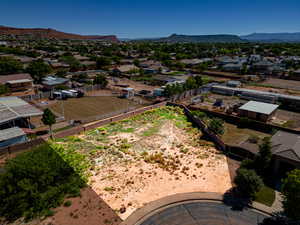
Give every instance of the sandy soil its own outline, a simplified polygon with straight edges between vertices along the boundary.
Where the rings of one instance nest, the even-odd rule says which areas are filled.
[[[167,114],[163,111],[159,111],[154,118],[145,113],[140,120],[133,120],[123,124],[114,123],[104,128],[100,128],[60,142],[67,147],[77,148],[79,152],[87,155],[92,164],[90,170],[92,175],[89,179],[89,187],[82,191],[81,197],[69,199],[73,203],[68,207],[64,206],[54,209],[56,213],[51,217],[41,220],[32,221],[27,225],[91,225],[118,224],[129,216],[132,212],[150,202],[172,194],[191,192],[213,192],[224,193],[232,187],[230,172],[226,156],[220,152],[209,142],[200,139],[202,133],[192,126],[183,115],[176,117],[180,114]],[[24,223],[13,223],[17,225]],[[162,116],[163,112],[167,115]]]
[[[181,130],[176,127],[171,121],[162,126],[157,135],[141,139],[134,134],[121,133],[113,137],[114,140],[127,138],[131,143],[135,143],[135,148],[141,147],[149,149],[155,154],[162,153],[165,159],[175,163],[165,167],[157,163],[150,163],[138,158],[133,162],[127,162],[123,163],[117,162],[112,162],[104,166],[90,178],[92,182],[91,186],[96,193],[116,211],[122,219],[126,219],[132,212],[149,202],[170,195],[178,193],[193,192],[201,191],[206,192],[216,192],[223,193],[232,187],[227,161],[225,156],[219,153],[215,148],[206,146],[198,147],[194,147],[189,144],[189,137]],[[182,152],[183,147],[187,152]]]

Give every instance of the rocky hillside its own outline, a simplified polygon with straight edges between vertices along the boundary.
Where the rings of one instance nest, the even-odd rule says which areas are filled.
[[[82,35],[67,33],[59,31],[53,29],[35,28],[16,28],[10,27],[0,26],[0,35],[6,35],[13,36],[19,38],[38,38],[45,39],[63,39],[84,40],[105,40],[115,42],[119,42],[118,38],[114,35],[100,36],[102,35]]]

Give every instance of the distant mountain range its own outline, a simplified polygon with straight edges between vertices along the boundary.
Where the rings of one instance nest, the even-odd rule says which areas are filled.
[[[52,29],[38,28],[16,28],[12,27],[0,26],[0,36],[3,35],[11,35],[16,37],[23,38],[50,39],[62,39],[83,40],[104,40],[114,42],[119,42],[118,38],[114,35],[83,35],[68,33],[63,32]]]
[[[243,36],[239,36],[243,39],[245,39],[249,41],[268,42],[300,42],[300,32],[295,32],[297,33],[255,33]]]
[[[244,42],[239,36],[235,35],[219,34],[221,35],[181,35],[173,34],[168,37],[163,38],[155,39],[155,41],[166,42],[184,42],[211,43],[224,43],[233,42],[237,43],[240,42]]]
[[[247,35],[242,36],[234,35],[223,34],[217,35],[183,35],[173,34],[168,37],[156,38],[151,38],[135,39],[135,41],[149,41],[160,42],[181,43],[185,42],[202,43],[234,43],[255,42],[276,43],[287,42],[300,42],[300,32],[296,33],[255,33]]]
[[[300,31],[295,33],[255,33],[247,35],[241,35],[243,36],[225,34],[209,35],[183,35],[173,34],[167,37],[153,38],[149,38],[129,39],[125,38],[120,40],[123,41],[143,41],[164,42],[168,42],[172,43],[181,42],[206,43],[232,43],[255,42],[264,42],[268,43],[277,42],[300,42]],[[17,28],[4,26],[0,26],[0,35],[9,35],[14,36],[18,38],[49,39],[62,39],[85,40],[104,40],[114,42],[119,42],[118,38],[114,35],[83,35],[68,33],[49,28],[48,29],[42,28]]]

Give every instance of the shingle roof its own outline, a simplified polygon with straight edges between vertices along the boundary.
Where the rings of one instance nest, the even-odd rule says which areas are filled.
[[[27,80],[33,81],[32,76],[31,78],[30,74],[26,73],[23,73],[21,74],[4,75],[0,75],[0,83],[3,84],[4,84],[10,81],[22,80],[26,79]]]
[[[18,118],[22,118],[34,116],[38,116],[43,114],[43,112],[38,109],[25,101],[17,97],[11,96],[9,97],[0,97],[0,123],[4,123]]]
[[[279,105],[272,104],[260,102],[254,101],[250,101],[240,107],[239,109],[248,111],[255,112],[263,114],[265,114],[269,115],[279,107]]]
[[[271,140],[272,144],[272,151],[274,155],[278,155],[285,158],[300,162],[300,135],[283,131],[278,131],[272,138]]]
[[[11,127],[13,128],[3,129],[5,130],[0,130],[0,142],[3,141],[18,137],[25,135],[24,131],[21,129],[17,127]]]

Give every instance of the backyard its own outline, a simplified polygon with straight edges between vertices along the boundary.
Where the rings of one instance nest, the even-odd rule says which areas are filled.
[[[250,138],[257,138],[261,140],[265,137],[268,137],[272,135],[265,133],[251,129],[245,128],[239,128],[237,125],[225,122],[224,124],[225,126],[225,131],[223,135],[222,136],[222,140],[227,144],[232,145],[236,145],[238,146],[245,142]]]
[[[113,115],[115,113],[121,113],[124,111],[137,108],[143,105],[127,99],[122,99],[117,97],[107,96],[97,96],[93,97],[73,98],[63,101],[57,101],[53,103],[50,103],[47,107],[51,109],[55,114],[62,116],[64,112],[64,117],[68,120],[84,120],[101,119],[101,117]]]
[[[75,149],[80,153],[88,156],[91,166],[92,175],[89,180],[91,188],[123,219],[127,218],[132,212],[149,202],[172,194],[198,191],[223,193],[232,187],[228,165],[226,157],[214,147],[212,143],[200,139],[202,133],[191,125],[180,108],[164,107],[159,109],[153,110],[120,122],[110,124],[85,133],[81,135],[57,140],[57,142],[67,149]]]

